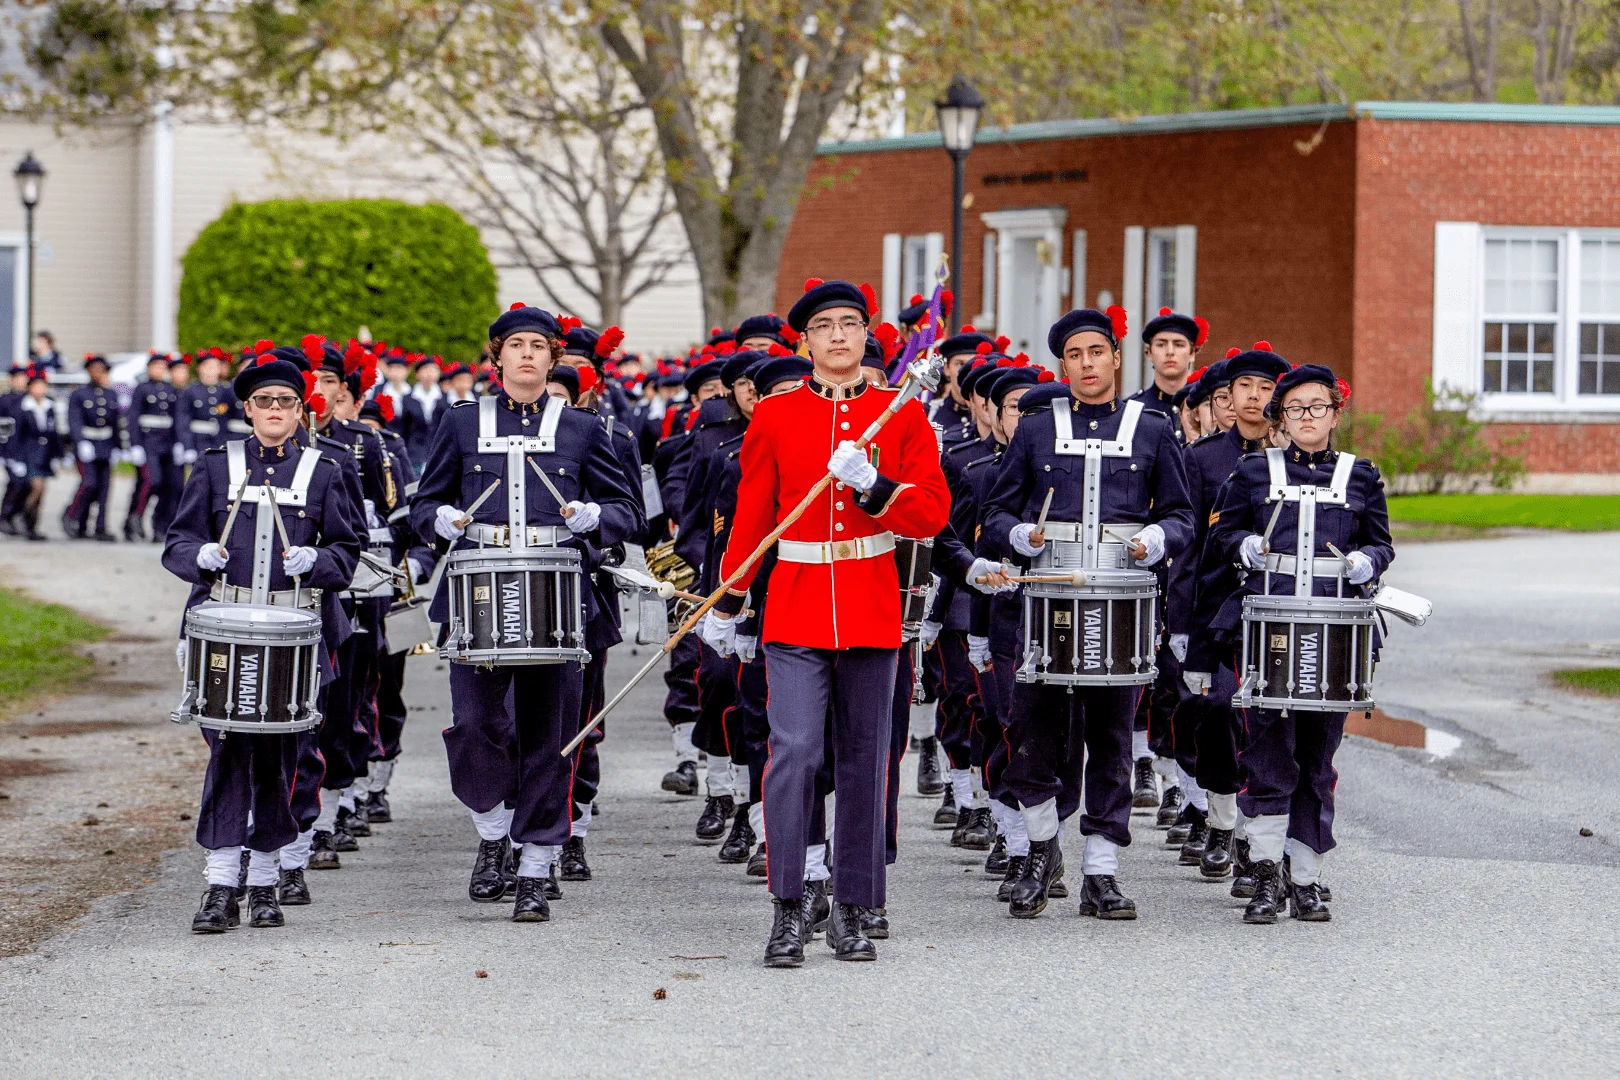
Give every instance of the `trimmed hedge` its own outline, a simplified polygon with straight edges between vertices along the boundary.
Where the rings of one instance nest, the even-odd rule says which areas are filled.
[[[186,351],[215,345],[237,347],[265,338],[291,344],[312,331],[342,342],[367,326],[373,337],[412,351],[443,355],[447,359],[474,361],[487,339],[487,326],[498,312],[495,271],[477,231],[449,207],[376,200],[311,202],[286,200],[234,205],[201,232],[184,256],[178,315],[179,344]]]

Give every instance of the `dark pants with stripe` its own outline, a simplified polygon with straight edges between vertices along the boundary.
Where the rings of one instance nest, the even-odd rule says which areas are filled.
[[[699,695],[699,717],[692,734],[695,745],[709,755],[731,758],[735,746],[740,754],[743,740],[741,712],[736,707],[740,661],[735,655],[722,657],[707,645],[700,644],[701,653],[697,676]]]
[[[694,632],[683,637],[670,652],[669,663],[664,675],[667,689],[664,714],[671,727],[686,723],[697,723],[700,711],[698,673],[702,644]]]
[[[1064,795],[1083,790],[1082,834],[1101,834],[1122,847],[1130,844],[1129,821],[1133,794],[1131,745],[1134,717],[1141,686],[1065,687],[1048,683],[1017,684],[1010,737],[1012,751],[1004,780],[1021,807],[1032,807],[1051,799],[1059,800],[1059,818],[1063,818]]]
[[[67,521],[79,532],[89,531],[89,520],[92,507],[97,510],[95,533],[108,532],[107,508],[110,491],[111,460],[94,460],[89,462],[78,462],[80,484],[66,514]]]
[[[1138,705],[1135,730],[1147,732],[1149,748],[1154,756],[1166,758],[1174,757],[1175,743],[1173,728],[1173,718],[1184,691],[1180,665],[1166,644],[1160,644],[1155,659],[1158,674],[1154,683],[1147,687]]]
[[[759,803],[763,797],[763,779],[769,755],[770,726],[768,712],[769,689],[765,654],[761,650],[752,661],[741,665],[738,687],[738,706],[742,715],[742,730],[744,750],[750,780],[749,803]]]
[[[1232,700],[1238,686],[1234,670],[1222,665],[1213,674],[1213,682],[1209,694],[1200,696],[1200,704],[1195,714],[1197,718],[1195,775],[1200,786],[1207,791],[1219,794],[1235,794],[1243,785],[1242,752],[1244,738],[1242,722],[1233,707]]]
[[[242,846],[261,852],[273,852],[294,841],[300,829],[291,809],[291,785],[298,761],[298,735],[264,735],[219,732],[204,727],[203,735],[210,749],[196,831],[197,843],[208,849]]]
[[[335,677],[321,691],[324,698],[322,707],[323,719],[318,731],[319,751],[325,763],[324,776],[320,782],[321,789],[335,791],[352,786],[356,777],[356,768],[353,759],[356,689],[354,683],[357,651],[361,644],[372,641],[369,635],[353,634],[337,648],[334,660]]]
[[[973,735],[977,720],[983,713],[975,672],[968,658],[967,634],[963,631],[943,630],[935,646],[940,655],[943,678],[943,692],[938,702],[936,732],[952,769],[968,769],[973,763]]]
[[[1337,773],[1332,761],[1342,740],[1347,714],[1291,710],[1287,716],[1270,709],[1251,709],[1239,711],[1246,735],[1242,758],[1247,783],[1238,796],[1238,808],[1247,817],[1287,814],[1289,818],[1288,836],[1323,854],[1334,848],[1333,827]]]
[[[768,880],[772,895],[791,900],[803,896],[806,845],[818,789],[816,778],[825,763],[830,723],[836,802],[833,843],[834,898],[841,903],[872,907],[885,904],[885,807],[897,649],[866,648],[835,650],[771,643],[765,646],[769,679],[770,760],[763,783],[768,842]]]
[[[570,809],[571,821],[579,817],[578,805],[591,805],[595,800],[600,786],[600,761],[598,748],[605,736],[604,725],[597,725],[576,750]],[[585,665],[582,676],[580,725],[567,735],[571,740],[605,705],[605,672],[608,649],[599,649],[594,652],[590,661]]]
[[[885,865],[893,865],[897,858],[899,782],[900,765],[909,744],[911,701],[916,680],[919,676],[914,663],[915,652],[911,644],[902,644],[897,657],[897,666],[892,703],[887,783],[885,802]]]
[[[379,673],[377,699],[379,755],[374,760],[392,761],[401,754],[400,740],[407,713],[402,693],[406,669],[407,653],[403,651],[394,653],[384,651],[379,657]]]
[[[1017,685],[1014,680],[1017,660],[1013,655],[1003,655],[992,652],[990,671],[980,674],[980,684],[984,691],[985,711],[989,719],[992,736],[982,775],[983,782],[990,797],[1016,809],[1017,805],[1006,785],[1005,774],[1010,755],[1010,745],[1007,734],[1011,724],[1011,712]]]
[[[454,663],[449,666],[453,723],[443,734],[447,749],[452,791],[472,811],[483,813],[505,804],[513,807],[512,838],[517,842],[560,845],[569,838],[573,762],[561,754],[562,745],[578,731],[583,666],[572,663],[486,668]]]

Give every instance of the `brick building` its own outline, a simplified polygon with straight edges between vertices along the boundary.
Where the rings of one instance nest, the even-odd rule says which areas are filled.
[[[1538,490],[1620,491],[1620,108],[1373,102],[1348,108],[1312,106],[1110,120],[1046,122],[982,132],[969,159],[960,305],[964,320],[1002,332],[1032,356],[1046,361],[1045,328],[1070,306],[1123,304],[1135,329],[1162,304],[1203,315],[1213,326],[1205,361],[1264,337],[1290,360],[1328,363],[1353,382],[1357,408],[1398,419],[1423,402],[1424,380],[1478,394],[1476,409],[1495,435],[1519,436]],[[808,275],[880,282],[885,318],[926,287],[949,234],[951,169],[937,134],[823,145],[782,257],[777,308],[785,311]],[[1126,387],[1142,385],[1141,346],[1133,341],[1126,353]]]

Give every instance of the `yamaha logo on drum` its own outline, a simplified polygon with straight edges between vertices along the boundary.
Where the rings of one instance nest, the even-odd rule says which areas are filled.
[[[1297,693],[1306,696],[1314,696],[1318,693],[1319,674],[1320,642],[1319,631],[1315,629],[1300,633],[1298,640]]]
[[[516,644],[524,641],[522,612],[522,589],[520,581],[501,582],[500,622],[503,644]]]
[[[239,651],[238,678],[236,694],[239,715],[249,715],[257,711],[260,688],[260,657],[256,652]]]
[[[1086,606],[1083,612],[1083,665],[1085,670],[1097,670],[1103,667],[1102,657],[1103,645],[1103,613],[1102,606]]]

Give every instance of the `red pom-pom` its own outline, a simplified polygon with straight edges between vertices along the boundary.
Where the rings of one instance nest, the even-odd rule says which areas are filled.
[[[304,391],[303,397],[308,400],[313,393],[316,385],[316,376],[311,372],[302,372]]]
[[[1160,317],[1172,314],[1172,309],[1167,306],[1159,308],[1158,314]]]
[[[1352,391],[1350,385],[1342,378],[1336,378],[1337,386],[1341,396],[1342,401],[1347,403],[1351,396]]]
[[[272,355],[268,353],[258,355],[255,366],[261,366],[271,362],[276,358]]]
[[[559,327],[565,334],[572,330],[583,326],[582,322],[579,318],[569,315],[560,315],[557,319]]]
[[[970,324],[961,326],[960,333],[967,334],[977,333],[975,327]]]
[[[1038,382],[1043,383],[1051,382],[1055,380],[1055,375],[1051,370],[1043,368],[1040,372],[1038,378]]]
[[[318,415],[324,413],[327,408],[327,403],[323,396],[319,394],[311,394],[308,399],[307,403],[311,412]]]
[[[1015,366],[1015,362],[1010,358],[1004,357],[996,362],[995,365],[998,368],[1009,368]]]
[[[1196,338],[1194,344],[1194,348],[1200,348],[1206,344],[1209,334],[1209,323],[1202,317],[1195,316],[1194,321],[1198,329]]]
[[[385,423],[395,420],[396,412],[393,398],[390,395],[384,394],[377,397],[380,414]]]
[[[599,384],[598,376],[592,366],[587,365],[578,369],[580,390],[582,394],[596,388]]]
[[[908,301],[908,306],[915,306],[923,302],[924,297],[920,294],[913,294]]]
[[[799,342],[801,335],[797,330],[790,326],[784,326],[780,329],[779,333],[783,340],[790,346],[794,346]]]
[[[980,342],[975,348],[975,353],[980,356],[986,355],[992,352],[994,348],[991,343],[985,342]]]
[[[866,312],[868,316],[876,315],[879,309],[878,300],[875,291],[869,283],[862,283],[859,288],[865,300],[866,308]]]
[[[1110,305],[1105,312],[1109,317],[1117,340],[1124,338],[1128,332],[1127,314],[1124,308],[1118,305]]]
[[[898,348],[899,342],[899,332],[897,328],[887,322],[879,324],[873,331],[874,336],[879,342],[885,362],[892,360]]]
[[[368,355],[362,347],[356,342],[351,342],[345,352],[343,359],[343,368],[345,377],[361,370]],[[318,348],[315,356],[311,355],[307,345],[305,351],[310,358],[312,363],[316,363],[320,354]]]
[[[773,342],[768,347],[765,354],[772,357],[789,356],[794,355],[793,351],[779,344]]]
[[[1207,369],[1207,367],[1201,367],[1191,373],[1188,377],[1188,384],[1199,381]]]
[[[368,354],[364,358],[360,371],[360,383],[362,394],[368,393],[378,380],[378,369],[376,359]]]
[[[1269,352],[1273,351],[1270,342],[1262,339],[1254,343],[1253,348],[1256,351],[1262,351]]]
[[[255,343],[253,351],[255,355],[262,355],[268,353],[276,347],[273,340],[265,339],[261,339]]]
[[[1230,359],[1240,354],[1243,350],[1237,347],[1231,347],[1226,354],[1226,359]]]
[[[519,301],[511,304],[508,309],[510,311],[520,310],[527,306],[525,302]]]
[[[597,356],[607,358],[624,340],[624,332],[618,326],[612,326],[603,331],[599,338],[594,350]]]
[[[1027,354],[1020,352],[1014,358],[1014,362],[1015,366],[1026,367],[1030,365],[1031,361]]]
[[[1011,343],[1010,338],[1002,335],[995,338],[994,351],[1004,353]]]
[[[809,291],[824,284],[824,280],[816,277],[806,278],[804,285],[804,291]]]
[[[942,317],[948,319],[953,308],[954,302],[954,294],[949,290],[941,290],[941,313]],[[967,331],[968,327],[963,330]]]

